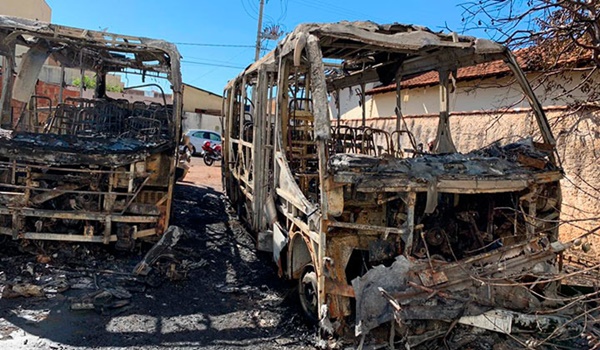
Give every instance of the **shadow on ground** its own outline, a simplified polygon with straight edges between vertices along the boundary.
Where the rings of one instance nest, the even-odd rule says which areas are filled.
[[[177,276],[178,282],[165,277],[164,270],[156,269],[145,279],[135,278],[127,275],[141,258],[150,245],[143,247],[136,253],[117,253],[103,246],[93,245],[60,245],[49,264],[35,262],[40,250],[49,251],[49,246],[18,247],[23,243],[9,241],[2,244],[0,251],[0,266],[3,285],[20,281],[36,281],[59,278],[62,270],[95,281],[90,289],[71,289],[45,297],[30,298],[0,299],[0,316],[4,319],[0,325],[0,347],[45,348],[94,347],[121,348],[139,347],[148,348],[229,348],[233,347],[297,349],[311,347],[314,331],[302,322],[293,287],[279,279],[268,256],[257,255],[252,238],[237,221],[229,217],[222,194],[210,188],[179,183],[176,189],[171,223],[182,227],[186,233],[171,253],[172,265],[198,266]],[[132,294],[126,306],[79,311],[70,309],[73,300],[96,289],[110,288],[121,286]],[[170,266],[168,262],[160,266]]]

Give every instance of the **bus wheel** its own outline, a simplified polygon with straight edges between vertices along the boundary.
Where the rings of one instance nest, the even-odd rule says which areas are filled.
[[[318,295],[317,276],[313,266],[310,264],[305,266],[301,275],[298,281],[298,288],[300,303],[306,318],[309,322],[314,323],[318,322]]]

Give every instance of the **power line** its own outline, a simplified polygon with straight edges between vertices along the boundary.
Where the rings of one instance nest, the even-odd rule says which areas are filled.
[[[193,83],[203,78],[208,75],[213,73],[218,70],[219,70],[219,67],[215,67],[191,80],[190,83]],[[238,59],[241,55],[250,50],[249,48],[244,48],[244,49],[230,57],[230,58],[222,62],[225,63],[229,63],[236,59]]]
[[[256,47],[254,45],[234,44],[220,44],[204,43],[176,42],[173,44],[180,45],[194,46],[215,47],[221,47],[240,48],[252,48]]]
[[[241,0],[241,3],[243,8],[246,13],[251,19],[256,20],[257,18],[256,16],[250,13],[246,7],[245,2],[245,0]]]
[[[182,60],[181,62],[185,64],[191,64],[208,66],[219,67],[237,69],[243,69],[247,67],[236,66],[221,64],[217,64],[205,62],[193,61]]]
[[[185,55],[182,58],[182,60],[191,61],[199,61],[211,63],[221,64],[228,63],[233,63],[231,62],[224,62],[223,59],[211,59],[204,57],[202,57]]]
[[[280,15],[277,21],[277,23],[279,23],[285,20],[287,16],[288,2],[290,0],[280,0],[280,4],[281,8],[280,11]]]
[[[380,19],[382,18],[374,16],[370,16],[364,13],[356,11],[351,10],[347,8],[338,6],[332,4],[324,3],[320,1],[316,0],[293,0],[295,3],[306,6],[312,7],[316,9],[323,10],[327,11],[331,13],[335,13],[339,15],[346,16]]]

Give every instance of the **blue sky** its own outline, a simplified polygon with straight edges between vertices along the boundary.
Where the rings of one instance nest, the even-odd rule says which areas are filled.
[[[195,0],[104,0],[100,2],[88,0],[45,0],[52,9],[52,22],[64,25],[111,32],[162,39],[177,43],[217,44],[224,45],[254,45],[256,40],[257,18],[259,0],[225,0],[217,1]],[[372,20],[379,23],[399,22],[423,25],[435,30],[442,30],[446,25],[453,30],[462,32],[461,11],[459,5],[465,0],[431,0],[427,1],[385,0],[366,1],[350,0],[268,0],[265,6],[264,25],[279,24],[284,32],[288,32],[301,22],[334,22],[342,20]],[[221,94],[227,81],[235,76],[254,59],[254,47],[211,47],[177,44],[183,57],[182,70],[184,82]],[[262,45],[272,50],[275,41],[268,41]],[[231,67],[220,67],[214,65],[222,65]]]

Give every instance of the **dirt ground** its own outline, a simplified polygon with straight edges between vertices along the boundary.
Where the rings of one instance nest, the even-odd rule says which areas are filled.
[[[216,161],[211,167],[205,165],[201,157],[192,157],[190,170],[182,182],[182,184],[192,184],[206,187],[218,192],[222,192],[221,163]]]
[[[295,285],[277,277],[276,269],[269,254],[257,253],[253,238],[232,215],[221,192],[220,164],[206,167],[200,158],[194,158],[189,175],[175,187],[172,223],[185,231],[179,242],[159,259],[147,276],[132,275],[134,268],[152,246],[148,243],[139,245],[133,252],[120,252],[100,244],[60,243],[14,241],[0,237],[0,349],[54,349],[59,350],[90,349],[314,349],[318,344],[316,326],[308,325],[301,315]],[[463,326],[457,326],[455,338],[467,340],[473,349],[514,349],[506,339],[499,341],[495,333],[486,337]],[[589,348],[582,337],[573,340],[572,348]],[[377,341],[366,348],[380,348],[381,341]],[[384,332],[375,337],[385,340],[388,335]],[[343,348],[353,348],[351,343],[339,344]]]
[[[176,186],[172,223],[184,229],[185,235],[146,277],[136,277],[130,273],[149,248],[149,244],[138,247],[135,252],[119,252],[101,245],[53,243],[24,243],[5,240],[0,246],[0,287],[3,293],[0,299],[0,349],[216,349],[242,348],[255,349],[306,349],[314,347],[316,330],[301,319],[294,286],[278,278],[269,256],[256,253],[252,238],[228,212],[221,190],[220,165],[206,167],[200,158],[194,158],[190,175]],[[19,285],[34,288],[31,297],[16,296],[12,293]]]

